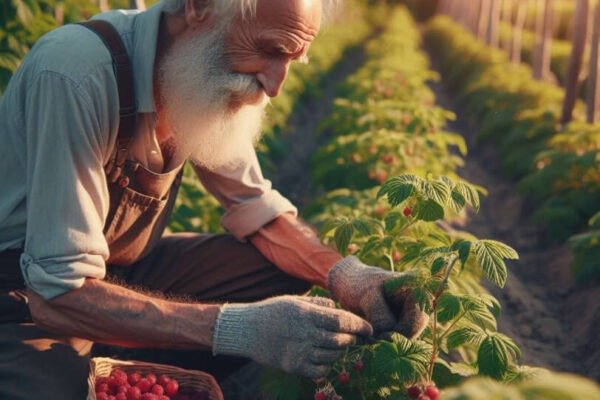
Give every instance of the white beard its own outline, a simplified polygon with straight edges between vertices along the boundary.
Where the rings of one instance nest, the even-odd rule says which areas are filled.
[[[216,28],[208,35],[198,36],[173,48],[160,64],[160,81],[162,89],[162,100],[166,117],[172,131],[175,148],[171,165],[177,165],[187,159],[210,170],[222,167],[234,167],[243,163],[251,157],[255,146],[260,139],[264,110],[269,100],[256,79],[252,75],[229,73],[223,54],[224,30]]]

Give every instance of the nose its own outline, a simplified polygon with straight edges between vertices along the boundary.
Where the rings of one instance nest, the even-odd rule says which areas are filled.
[[[260,72],[256,74],[256,78],[262,86],[266,94],[270,97],[274,97],[278,95],[284,83],[288,73],[290,61],[286,60],[273,60],[268,63],[266,67]]]

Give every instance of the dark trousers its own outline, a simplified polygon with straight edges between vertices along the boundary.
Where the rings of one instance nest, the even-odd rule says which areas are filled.
[[[127,349],[96,344],[83,339],[60,337],[44,331],[28,320],[28,311],[22,296],[9,285],[0,286],[0,375],[0,400],[44,399],[49,400],[84,400],[87,394],[87,380],[89,357],[98,355],[168,364],[190,369],[198,369],[212,374],[220,380],[244,364],[247,360],[219,356],[213,357],[209,352],[154,349]],[[288,276],[272,264],[249,243],[241,243],[230,235],[175,234],[163,238],[150,254],[130,267],[109,267],[109,279],[119,281],[131,287],[136,287],[174,297],[183,296],[191,300],[206,302],[250,302],[282,294],[302,294],[311,287],[307,283]],[[0,283],[9,281],[3,274],[8,261],[0,257]]]

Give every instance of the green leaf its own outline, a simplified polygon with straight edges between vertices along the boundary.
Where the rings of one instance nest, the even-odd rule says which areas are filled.
[[[387,214],[385,218],[385,227],[386,231],[391,231],[397,226],[398,222],[405,220],[405,218],[402,214],[401,212],[393,211]]]
[[[412,184],[401,183],[397,183],[393,181],[396,178],[392,178],[392,180],[388,181],[382,186],[377,195],[377,199],[386,194],[387,194],[387,199],[389,204],[394,207],[400,204],[410,197],[413,192],[414,188]]]
[[[463,308],[466,312],[465,318],[478,326],[486,329],[495,330],[497,325],[494,315],[486,303],[487,302],[479,297],[481,296],[468,295],[464,295],[459,298]]]
[[[438,274],[439,272],[443,270],[443,269],[446,264],[446,260],[442,257],[437,257],[432,264],[431,269],[431,274],[434,275]]]
[[[416,203],[414,211],[416,218],[424,221],[431,222],[444,218],[444,211],[443,207],[434,201],[430,199],[422,202]]]
[[[430,199],[442,205],[446,204],[450,196],[451,190],[451,186],[448,186],[441,178],[436,180],[424,182],[423,187],[425,195]]]
[[[411,294],[416,304],[418,304],[421,310],[428,314],[432,312],[432,304],[434,297],[432,293],[428,289],[424,287],[417,287],[413,289]]]
[[[334,234],[334,238],[338,251],[345,254],[348,246],[352,238],[354,232],[354,228],[352,223],[347,223],[337,227]]]
[[[398,290],[407,287],[413,288],[422,286],[428,278],[425,272],[419,269],[414,269],[412,270],[406,271],[398,274],[398,277],[384,282],[384,290],[387,295],[392,295]]]
[[[466,204],[466,200],[464,196],[462,194],[455,190],[454,189],[451,193],[451,198],[450,205],[452,209],[453,210],[457,213],[461,211],[464,207]]]
[[[486,277],[493,283],[499,287],[504,287],[507,277],[507,269],[502,257],[498,254],[497,247],[490,243],[490,241],[481,240],[474,243],[474,251],[477,261],[481,267]]]
[[[478,212],[480,207],[479,193],[477,191],[473,186],[464,182],[458,182],[455,187],[454,190],[464,197],[467,203],[471,205],[476,212]]]
[[[472,344],[478,347],[482,341],[486,338],[485,332],[477,327],[469,325],[455,330],[448,334],[446,339],[448,348],[452,349],[456,348],[465,344]]]
[[[443,323],[448,322],[452,320],[458,316],[463,310],[461,305],[460,298],[454,295],[448,293],[444,293],[438,298],[437,305],[437,317],[439,322]]]
[[[470,254],[470,253],[472,242],[465,240],[460,240],[453,243],[452,248],[454,250],[458,250],[459,255],[459,259],[462,265],[464,266],[464,265],[467,261]]]
[[[374,346],[373,359],[373,363],[376,373],[381,375],[390,377],[400,383],[413,382],[426,374],[432,350],[430,346],[424,342],[418,341],[412,341],[398,334],[392,334],[392,342],[382,342]]]
[[[502,341],[498,338],[496,334],[491,334],[483,340],[478,350],[478,358],[477,362],[479,374],[491,377],[498,380],[502,379],[507,372],[509,365],[509,355],[506,347]]]
[[[367,221],[365,221],[361,219],[355,219],[352,221],[352,225],[355,231],[359,232],[361,234],[366,236],[371,234],[372,232],[372,225]]]

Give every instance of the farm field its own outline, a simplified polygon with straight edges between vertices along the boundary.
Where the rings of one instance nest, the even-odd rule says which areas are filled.
[[[518,61],[512,59],[514,39],[519,12],[516,0],[415,0],[370,2],[355,0],[346,2],[343,13],[322,32],[309,50],[310,63],[293,65],[281,94],[269,105],[257,151],[264,174],[318,232],[321,241],[345,256],[354,255],[367,264],[398,273],[398,278],[383,285],[389,299],[406,294],[428,317],[425,330],[413,338],[395,332],[352,345],[324,379],[317,381],[250,363],[221,383],[226,400],[371,400],[600,399],[600,92],[600,2],[587,1],[589,25],[578,57],[576,52],[577,11],[584,0],[555,0],[554,22],[543,19],[552,1],[527,1]],[[0,90],[4,90],[11,75],[39,35],[57,25],[54,3],[44,3],[27,16],[6,13],[0,43]],[[170,232],[225,232],[220,223],[223,210],[187,164],[168,228]],[[63,23],[75,22],[98,11],[95,3],[83,8],[74,0],[68,1]],[[128,349],[115,353],[98,345],[98,354],[136,360],[140,352]],[[542,36],[536,32],[536,19],[554,39],[554,46],[544,49]],[[332,296],[325,289],[314,286],[309,295]],[[402,315],[402,304],[393,311]],[[579,69],[572,65],[579,56]]]

